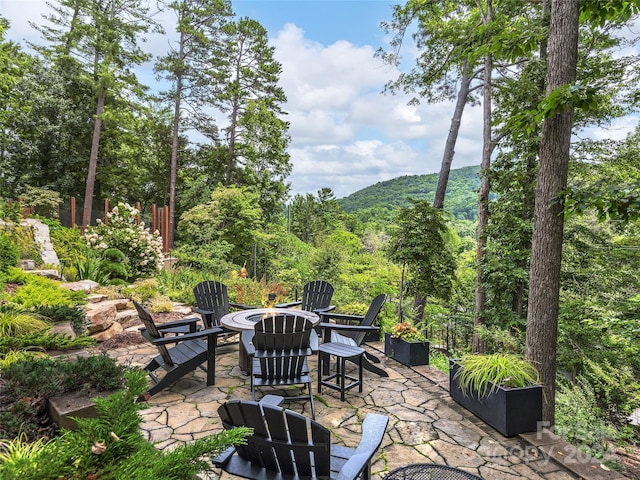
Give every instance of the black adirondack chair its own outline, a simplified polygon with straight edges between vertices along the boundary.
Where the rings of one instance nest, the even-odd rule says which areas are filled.
[[[342,314],[327,312],[321,314],[321,322],[319,326],[323,331],[323,342],[345,343],[354,346],[360,346],[363,342],[365,335],[369,332],[379,331],[379,327],[374,325],[374,321],[379,314],[388,297],[384,294],[380,294],[374,298],[368,310],[364,316]],[[388,373],[383,369],[373,364],[380,363],[380,359],[369,352],[365,351],[365,356],[363,360],[363,368],[384,377],[388,377]],[[329,320],[335,320],[331,323]]]
[[[233,475],[256,480],[285,480],[330,479],[352,480],[357,478],[371,480],[371,461],[381,444],[388,422],[388,416],[370,413],[366,415],[362,424],[361,437],[357,448],[331,444],[331,433],[327,428],[304,416],[281,407],[249,401],[232,400],[220,406],[218,412],[225,429],[244,426],[253,428],[253,434],[247,438],[247,444],[228,449],[213,460],[214,465]]]
[[[133,303],[144,326],[140,329],[142,336],[157,348],[159,353],[144,369],[155,384],[141,396],[139,400],[146,400],[151,396],[172,385],[186,374],[199,367],[204,369],[207,373],[207,385],[215,385],[215,368],[217,336],[222,330],[217,327],[201,330],[196,330],[198,318],[191,318],[160,324],[156,324],[148,310],[134,299]],[[170,336],[164,336],[164,331],[187,326],[191,329],[190,333],[180,333]],[[161,379],[155,373],[160,367],[167,372]],[[206,367],[202,364],[207,363]]]
[[[312,418],[315,418],[315,408],[313,399],[312,382],[307,361],[307,357],[313,354],[310,340],[313,327],[312,322],[302,316],[276,314],[264,318],[256,324],[253,340],[254,351],[252,364],[251,381],[252,398],[256,401],[256,387],[263,387],[277,388],[288,385],[304,385],[309,393],[284,397],[286,401],[309,399],[311,403]]]
[[[251,306],[230,302],[229,303],[227,286],[217,281],[208,280],[198,283],[193,290],[197,306],[192,308],[192,311],[201,315],[205,328],[221,327],[222,332],[219,336],[220,339],[224,339],[226,343],[230,343],[230,339],[233,337],[237,340],[237,332],[228,329],[220,325],[220,319],[225,315],[230,313],[231,309],[242,310],[256,308]]]
[[[330,311],[336,307],[331,305],[330,305],[333,293],[334,293],[334,287],[328,282],[320,280],[316,280],[305,284],[303,288],[302,299],[298,301],[278,304],[276,307],[283,308],[289,308],[293,306],[300,306],[301,309],[313,312],[318,314]]]

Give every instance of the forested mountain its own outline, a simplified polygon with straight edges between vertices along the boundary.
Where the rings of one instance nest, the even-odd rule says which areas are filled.
[[[357,213],[362,221],[389,219],[399,208],[410,206],[410,199],[426,199],[432,203],[438,180],[438,173],[424,175],[401,176],[388,181],[380,182],[360,190],[348,196],[338,200],[344,211],[351,213]],[[445,210],[451,214],[455,219],[475,220],[477,213],[477,191],[479,187],[479,165],[452,170],[450,174],[445,202]]]

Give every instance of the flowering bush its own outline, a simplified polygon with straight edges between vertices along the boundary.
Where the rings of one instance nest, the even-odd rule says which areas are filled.
[[[152,275],[162,268],[163,262],[162,239],[157,231],[152,233],[145,227],[143,222],[136,223],[140,213],[136,208],[124,203],[119,203],[108,215],[108,223],[98,219],[96,227],[88,227],[84,237],[89,247],[102,253],[111,248],[116,248],[125,254],[127,266],[131,277],[135,278]]]
[[[408,322],[404,322],[400,323],[397,323],[392,326],[390,334],[394,338],[399,338],[409,342],[422,341],[426,339],[423,333],[414,325]]]

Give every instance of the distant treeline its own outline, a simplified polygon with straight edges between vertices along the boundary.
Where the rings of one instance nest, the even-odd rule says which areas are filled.
[[[392,218],[399,208],[411,206],[409,199],[426,199],[432,203],[438,181],[438,173],[433,174],[406,176],[398,177],[388,181],[380,182],[360,190],[344,198],[338,200],[344,211],[350,213],[356,213],[362,221],[383,222]],[[479,178],[480,166],[471,166],[451,170],[448,185],[445,201],[445,210],[456,219],[474,221],[477,216],[477,193],[480,182]]]

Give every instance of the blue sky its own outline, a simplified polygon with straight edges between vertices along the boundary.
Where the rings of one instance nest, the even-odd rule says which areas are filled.
[[[269,32],[270,43],[275,47],[275,57],[282,65],[281,85],[289,99],[284,107],[289,122],[292,141],[289,148],[293,170],[290,178],[292,194],[317,193],[322,187],[330,187],[338,199],[375,183],[404,175],[438,173],[453,107],[450,103],[407,105],[411,97],[385,95],[381,93],[386,83],[396,78],[399,72],[395,68],[383,64],[374,54],[378,48],[387,46],[383,30],[378,26],[382,20],[391,20],[392,0],[236,0],[231,2],[237,15],[250,17],[260,22]],[[8,38],[19,43],[25,38],[38,42],[39,36],[28,24],[29,20],[39,22],[47,9],[46,0],[0,0],[0,14],[11,22]],[[463,119],[453,168],[479,164],[481,157],[481,117],[479,108],[468,108]],[[170,38],[166,36],[148,39],[147,48],[156,55],[162,55]],[[154,77],[148,68],[138,73],[141,81],[153,87]],[[408,66],[413,62],[409,48],[403,55]],[[167,15],[164,22],[168,31],[172,31],[171,20]]]

